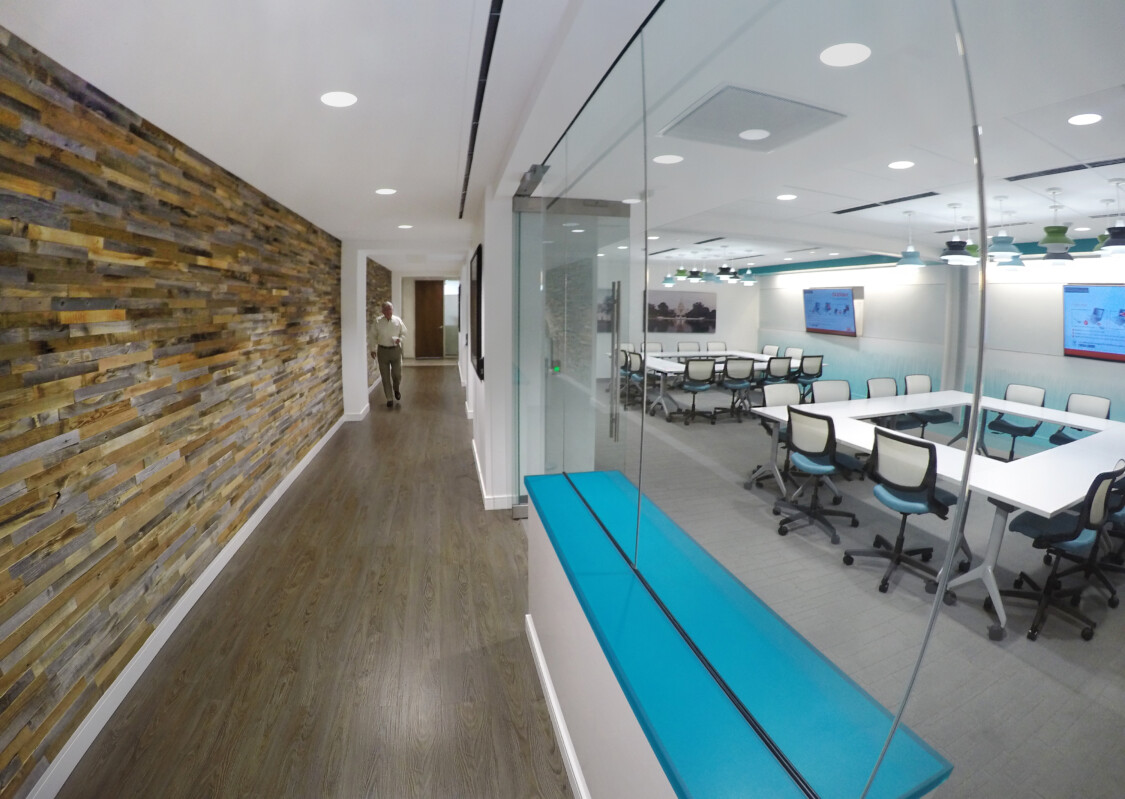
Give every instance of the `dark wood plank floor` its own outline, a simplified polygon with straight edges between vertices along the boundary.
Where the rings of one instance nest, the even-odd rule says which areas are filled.
[[[526,559],[523,532],[506,511],[483,511],[456,368],[409,368],[404,374],[403,407],[390,411],[378,400],[366,421],[344,425],[239,552],[168,643],[67,782],[61,797],[489,797],[571,796],[523,630],[526,601]]]

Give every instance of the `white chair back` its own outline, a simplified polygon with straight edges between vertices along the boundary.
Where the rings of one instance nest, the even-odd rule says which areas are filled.
[[[800,388],[796,383],[777,383],[767,384],[762,387],[763,393],[763,404],[768,407],[786,406],[800,403]]]
[[[767,375],[772,378],[784,378],[788,377],[790,369],[790,359],[787,357],[771,357],[767,365]]]
[[[871,398],[897,396],[897,383],[895,379],[890,377],[869,378],[867,382],[868,390],[868,397]]]
[[[778,345],[766,345],[762,347],[762,353],[767,356],[774,357],[778,355],[779,349]]]
[[[936,470],[936,450],[931,443],[906,439],[888,432],[880,428],[876,428],[872,471],[874,479],[878,482],[886,483],[905,491],[924,489],[932,485],[933,476]]]
[[[830,449],[833,432],[833,427],[830,417],[807,413],[790,406],[788,410],[788,440],[790,447],[796,451],[812,455],[816,455],[824,453]]]
[[[725,342],[717,341],[711,341],[707,343],[707,350],[712,352],[719,351],[726,351],[727,347]]]
[[[910,395],[910,394],[929,393],[932,391],[932,383],[929,374],[911,374],[905,376],[904,380],[905,388],[905,394]]]
[[[743,380],[750,377],[754,369],[755,363],[752,359],[746,358],[728,358],[725,363],[725,375],[726,379],[735,380]]]
[[[792,359],[800,360],[803,356],[803,349],[795,347],[787,347],[784,353],[785,357]]]
[[[1109,418],[1111,399],[1094,395],[1072,393],[1067,400],[1066,411],[1098,418]]]
[[[842,401],[851,400],[850,385],[847,380],[819,380],[812,383],[812,395],[814,403]]]
[[[685,367],[685,380],[700,383],[709,382],[713,379],[715,371],[716,360],[712,358],[694,358],[687,361]]]
[[[811,376],[815,377],[820,375],[822,371],[823,359],[823,355],[811,355],[801,357],[800,370],[801,376]]]
[[[697,342],[678,342],[677,347],[677,352],[700,352],[700,344]]]
[[[1045,400],[1045,389],[1038,387],[1020,384],[1009,384],[1006,389],[1004,399],[1009,401],[1036,406],[1043,407]]]

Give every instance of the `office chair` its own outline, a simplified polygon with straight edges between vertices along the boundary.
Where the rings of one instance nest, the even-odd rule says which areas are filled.
[[[641,343],[641,351],[644,353],[657,353],[663,351],[662,343],[653,341],[646,341]]]
[[[1111,402],[1108,398],[1092,395],[1071,393],[1068,398],[1065,410],[1094,417],[1108,419],[1109,415]],[[1048,441],[1053,445],[1058,446],[1076,441],[1076,437],[1066,432],[1068,426],[1060,426],[1058,430],[1051,434]]]
[[[620,348],[627,351],[632,352],[637,351],[634,345],[630,343],[620,343]]]
[[[725,351],[728,349],[725,342],[717,341],[711,341],[707,343],[707,351],[712,352],[721,351]]]
[[[1059,611],[1084,625],[1080,636],[1088,642],[1093,636],[1096,623],[1077,608],[1087,583],[1062,589],[1061,578],[1080,571],[1086,577],[1097,576],[1110,591],[1110,606],[1115,607],[1118,603],[1116,593],[1104,574],[1090,567],[1096,564],[1098,540],[1109,524],[1112,512],[1110,505],[1113,485],[1125,474],[1125,460],[1119,460],[1113,469],[1095,476],[1077,513],[1067,512],[1047,519],[1030,512],[1021,513],[1010,522],[1009,529],[1033,539],[1033,546],[1054,557],[1054,566],[1041,587],[1022,570],[1014,583],[1014,590],[1001,590],[1001,597],[1036,600],[1037,606],[1027,637],[1031,640],[1037,639],[1050,609]],[[1060,572],[1059,567],[1063,560],[1078,562],[1078,566]],[[1032,590],[1021,590],[1025,582]],[[986,602],[986,609],[991,610],[991,602]]]
[[[699,342],[690,341],[692,342],[677,342],[677,352],[700,352],[700,346]]]
[[[940,409],[930,409],[907,414],[912,420],[921,426],[920,437],[924,438],[927,425],[950,423],[955,420],[954,415],[948,411]],[[931,377],[927,374],[911,374],[904,377],[905,394],[932,393]]]
[[[779,347],[776,345],[764,345],[762,348],[762,354],[771,357],[776,357],[779,353]]]
[[[913,514],[934,514],[943,519],[947,518],[949,509],[957,500],[957,496],[936,486],[936,471],[937,457],[935,445],[876,427],[874,449],[867,463],[867,473],[877,482],[872,492],[881,503],[902,516],[897,536],[893,544],[877,534],[871,548],[846,550],[842,561],[851,566],[857,557],[873,557],[889,560],[879,584],[879,592],[888,592],[890,578],[900,566],[904,566],[923,577],[936,578],[936,570],[926,565],[933,556],[933,547],[905,548],[905,530],[908,517]],[[949,593],[946,602],[955,598]]]
[[[623,347],[618,350],[617,357],[618,377],[619,397],[622,401],[624,410],[629,407],[629,400],[631,395],[634,391],[635,387],[630,378],[630,351]]]
[[[898,388],[896,379],[892,377],[877,377],[867,379],[868,399],[897,396]],[[913,420],[908,420],[904,422],[902,416],[894,415],[886,417],[871,418],[872,423],[891,429],[898,430],[913,426]]]
[[[787,382],[793,382],[790,370],[790,358],[783,356],[781,357],[771,357],[767,363],[764,379],[764,383]]]
[[[626,352],[627,365],[626,369],[628,382],[624,407],[628,408],[628,398],[631,393],[635,394],[641,402],[643,412],[643,401],[646,377],[646,372],[642,355],[636,352]]]
[[[784,352],[784,357],[794,360],[799,362],[797,367],[790,367],[790,372],[795,378],[800,370],[800,362],[803,357],[803,348],[789,347]]]
[[[1021,423],[1005,418],[1005,414],[1001,413],[993,420],[988,422],[987,429],[993,432],[1011,436],[1011,447],[1007,461],[1014,460],[1014,450],[1017,438],[1033,436],[1041,426],[1041,421]],[[1045,392],[1043,388],[1019,384],[1009,384],[1006,389],[1004,399],[1009,401],[1042,407],[1045,400]]]
[[[819,380],[811,384],[811,391],[812,403],[847,401],[851,399],[849,382],[845,380]]]
[[[829,537],[833,544],[839,543],[839,537],[828,517],[841,517],[850,519],[852,528],[858,526],[858,520],[853,513],[825,508],[819,501],[819,491],[823,480],[840,471],[859,471],[862,467],[853,457],[836,451],[836,442],[833,418],[800,410],[791,404],[788,409],[787,443],[791,466],[809,476],[788,499],[780,498],[774,502],[773,515],[788,514],[779,521],[778,535],[786,535],[795,521],[820,527]],[[810,486],[812,491],[808,505],[798,504],[797,499]],[[833,500],[833,504],[839,504],[840,498],[838,494]]]
[[[795,383],[783,382],[765,384],[762,388],[764,407],[774,407],[794,405],[800,403],[800,389]],[[770,475],[768,463],[756,466],[744,488],[749,489],[755,487],[760,487],[762,481]],[[773,424],[778,424],[778,447],[782,446],[787,437],[788,426],[782,422],[774,423],[763,418],[759,420],[763,428],[770,435],[772,440],[774,431]],[[789,465],[788,452],[785,462],[780,471],[784,480],[788,477]]]
[[[715,412],[701,413],[697,411],[696,402],[698,394],[709,391],[714,383],[716,361],[712,358],[693,358],[686,361],[682,389],[692,394],[692,407],[684,412],[684,426],[690,424],[697,414],[709,418],[712,425],[716,423],[717,417]]]
[[[809,356],[802,356],[800,366],[796,378],[796,382],[802,387],[802,401],[806,401],[811,391],[812,384],[822,376],[823,368],[823,355],[811,355]]]
[[[751,378],[755,362],[748,358],[728,358],[725,363],[724,374],[720,383],[720,387],[731,392],[731,403],[730,408],[716,408],[714,412],[716,416],[722,413],[728,413],[740,423],[742,422],[742,413],[744,409],[748,410],[750,405],[748,393],[753,384]]]

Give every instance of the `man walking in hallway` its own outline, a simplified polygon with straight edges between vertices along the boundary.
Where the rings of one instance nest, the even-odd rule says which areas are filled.
[[[408,330],[401,319],[393,313],[393,305],[389,301],[382,304],[382,315],[375,319],[370,336],[375,348],[370,355],[378,361],[381,380],[388,408],[393,407],[396,400],[401,400],[400,388],[402,371],[402,341]]]

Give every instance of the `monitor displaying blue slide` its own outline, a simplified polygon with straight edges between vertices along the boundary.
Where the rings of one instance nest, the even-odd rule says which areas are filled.
[[[1063,290],[1063,343],[1065,355],[1116,361],[1125,361],[1125,285],[1064,285]]]
[[[806,332],[850,336],[857,336],[855,301],[852,288],[816,288],[804,290],[804,311]]]

